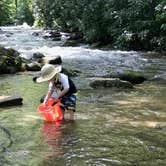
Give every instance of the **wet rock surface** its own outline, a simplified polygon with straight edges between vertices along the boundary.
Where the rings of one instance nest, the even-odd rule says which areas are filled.
[[[41,69],[41,64],[37,62],[31,62],[33,63],[29,63],[25,65],[25,69],[28,71],[40,71]]]
[[[13,106],[22,105],[23,103],[22,102],[23,100],[24,99],[18,96],[0,96],[0,107],[4,107]]]
[[[38,62],[42,64],[46,64],[46,63],[50,64],[57,65],[62,63],[62,58],[59,56],[56,56],[52,57],[45,57],[39,60]]]
[[[137,72],[132,71],[128,72],[130,71],[122,73],[120,73],[110,74],[109,77],[114,78],[118,78],[122,80],[127,81],[133,84],[138,84],[142,83],[146,80],[147,80],[143,75]]]
[[[36,61],[40,59],[45,57],[45,55],[39,52],[37,52],[33,54],[32,61]]]
[[[94,88],[114,88],[112,87],[119,88],[128,88],[132,89],[133,87],[133,85],[129,82],[121,80],[117,78],[94,78],[96,79],[91,82],[90,83],[89,85]]]

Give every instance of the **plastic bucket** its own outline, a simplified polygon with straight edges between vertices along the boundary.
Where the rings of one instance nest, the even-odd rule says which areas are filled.
[[[48,100],[47,105],[48,106],[46,106],[42,104],[39,105],[38,110],[43,116],[43,118],[46,120],[44,121],[50,122],[59,121],[63,119],[63,115],[61,106],[60,106],[61,104],[59,100],[57,101],[55,101],[55,100],[51,98],[51,99]]]

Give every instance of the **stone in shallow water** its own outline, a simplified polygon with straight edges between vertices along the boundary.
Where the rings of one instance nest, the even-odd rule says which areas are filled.
[[[120,80],[127,81],[133,84],[140,84],[147,80],[144,76],[137,72],[132,71],[128,71],[123,73],[118,73],[110,74],[110,76],[108,77],[115,78],[119,78]]]
[[[11,106],[22,105],[23,98],[22,98],[18,96],[0,96],[0,107]]]
[[[90,84],[91,87],[94,88],[101,88],[99,87],[108,88],[114,87],[119,88],[133,88],[133,86],[130,82],[126,81],[123,81],[117,78],[95,78],[95,80],[93,80]]]

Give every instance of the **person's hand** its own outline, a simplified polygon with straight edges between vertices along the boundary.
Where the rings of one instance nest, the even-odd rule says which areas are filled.
[[[43,101],[42,105],[45,107],[47,107],[48,106],[46,102],[45,104]]]

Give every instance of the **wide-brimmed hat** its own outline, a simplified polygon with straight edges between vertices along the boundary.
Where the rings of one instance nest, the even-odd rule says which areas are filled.
[[[35,82],[39,82],[37,83],[48,81],[52,79],[57,73],[61,72],[62,68],[61,66],[55,66],[50,64],[46,64],[42,67],[41,72],[41,76],[35,80],[37,81]]]

